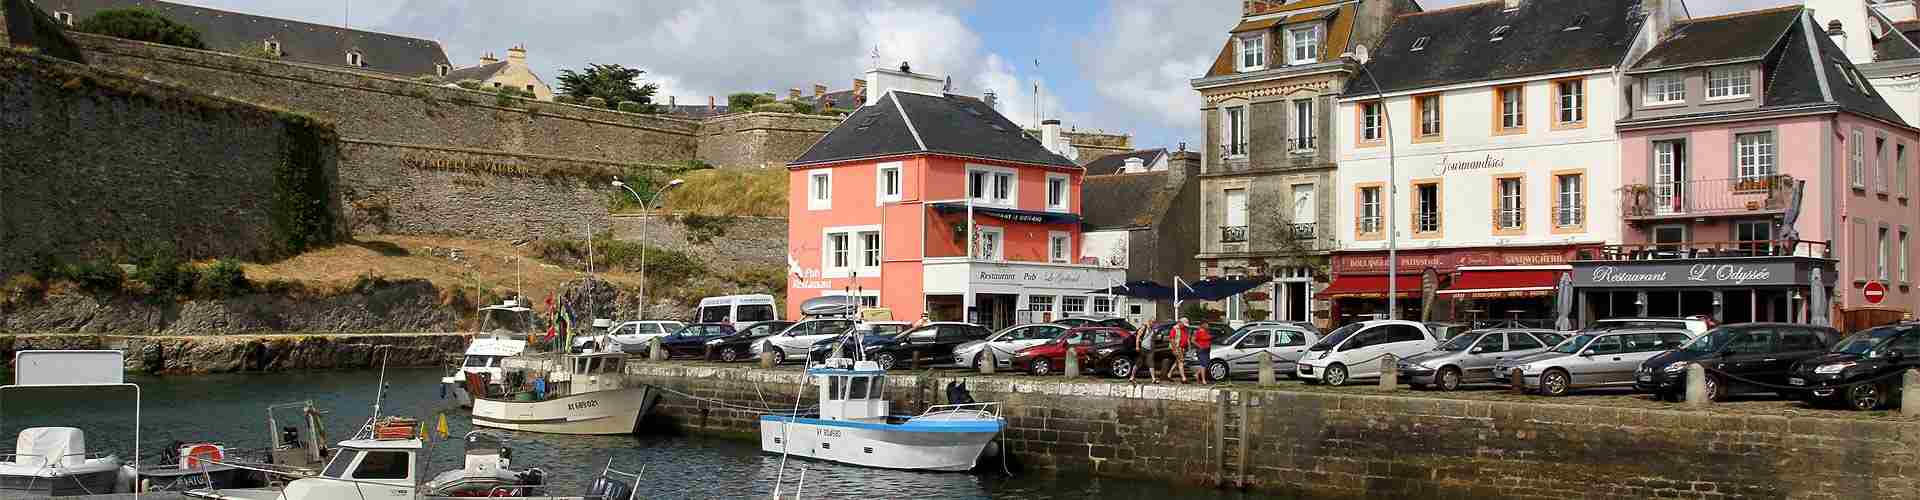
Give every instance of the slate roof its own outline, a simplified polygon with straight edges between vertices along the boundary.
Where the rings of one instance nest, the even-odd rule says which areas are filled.
[[[1920,57],[1920,21],[1903,21],[1893,23],[1893,30],[1874,43],[1875,61],[1885,61],[1905,59]]]
[[[1295,23],[1331,18],[1324,35],[1323,60],[1331,60],[1351,51],[1353,29],[1358,13],[1358,5],[1344,5],[1337,8],[1272,18],[1256,21],[1244,21],[1229,31],[1236,34],[1252,31],[1268,31],[1268,58],[1282,57],[1280,38],[1274,30]],[[1205,77],[1236,74],[1234,59],[1237,55],[1236,38],[1229,36]],[[1289,5],[1275,12],[1286,12],[1311,9],[1337,3],[1340,1],[1307,0]],[[1286,66],[1269,66],[1269,68],[1282,68]]]
[[[1157,149],[1138,150],[1121,153],[1109,154],[1096,159],[1084,165],[1087,176],[1095,176],[1119,173],[1124,167],[1126,160],[1130,158],[1139,158],[1149,167],[1162,157],[1168,154],[1166,148],[1155,148]]]
[[[437,65],[450,64],[443,47],[433,40],[344,28],[153,0],[37,0],[38,5],[49,13],[61,11],[73,13],[76,23],[102,10],[133,7],[147,8],[175,21],[198,29],[210,49],[231,53],[250,54],[259,52],[269,38],[279,41],[283,60],[320,65],[347,67],[349,50],[359,50],[365,65],[355,68],[411,77],[437,74]]]
[[[1088,175],[1083,177],[1081,209],[1084,229],[1092,230],[1126,229],[1151,226],[1161,214],[1166,214],[1178,191],[1167,186],[1168,171],[1104,175]]]
[[[1078,168],[1075,163],[1048,150],[1001,114],[978,99],[950,94],[940,96],[894,91],[872,105],[859,108],[789,165],[794,166],[907,154],[930,153],[1001,160],[1020,163]]]
[[[1389,29],[1366,67],[1385,93],[1464,83],[1607,68],[1620,64],[1645,18],[1638,0],[1525,0],[1516,11],[1506,12],[1501,0],[1492,1],[1399,16]],[[1376,91],[1368,78],[1352,78],[1344,91],[1347,96],[1372,94]],[[1503,25],[1511,28],[1501,41],[1491,41],[1491,31]],[[1410,47],[1421,37],[1430,38],[1422,51],[1412,51]],[[1579,29],[1566,30],[1583,14]]]
[[[467,80],[486,81],[507,68],[509,63],[505,61],[462,68],[450,71],[444,78],[448,82],[456,82]]]
[[[1764,58],[1780,44],[1781,39],[1797,22],[1802,10],[1798,5],[1703,18],[1675,24],[1668,36],[1634,63],[1628,73],[1633,73],[1757,60]]]

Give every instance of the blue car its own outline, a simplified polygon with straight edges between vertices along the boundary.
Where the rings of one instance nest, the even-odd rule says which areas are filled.
[[[661,345],[669,359],[678,356],[701,358],[705,356],[708,341],[736,334],[734,327],[727,323],[697,323],[688,325],[677,331],[661,338]],[[638,346],[643,352],[647,346]]]

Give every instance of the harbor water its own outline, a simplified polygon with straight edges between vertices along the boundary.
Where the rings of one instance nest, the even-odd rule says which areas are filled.
[[[1029,472],[1013,476],[998,471],[974,473],[922,473],[872,469],[790,458],[782,475],[780,456],[761,453],[755,441],[649,432],[639,436],[564,436],[506,432],[515,467],[541,467],[562,494],[578,494],[610,460],[618,470],[646,470],[637,488],[643,498],[769,498],[779,476],[784,476],[783,497],[790,494],[805,471],[805,498],[1022,499],[1230,499],[1254,496],[1197,486]],[[309,400],[325,411],[330,438],[336,442],[350,436],[370,415],[380,371],[343,372],[297,372],[162,377],[128,376],[140,386],[142,463],[157,462],[162,448],[173,442],[218,441],[245,456],[262,456],[268,441],[267,406]],[[14,389],[0,396],[0,430],[9,442],[25,426],[71,426],[86,431],[88,449],[131,456],[134,442],[134,393],[127,389]],[[417,417],[431,425],[444,410],[452,439],[431,436],[431,474],[459,467],[461,436],[472,428],[465,414],[441,396],[438,370],[389,370],[382,414]],[[282,412],[280,425],[289,426],[295,411]]]

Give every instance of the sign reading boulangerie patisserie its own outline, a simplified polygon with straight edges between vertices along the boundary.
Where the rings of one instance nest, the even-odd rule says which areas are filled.
[[[1805,284],[1808,279],[1800,262],[1685,262],[1663,263],[1629,262],[1596,262],[1577,265],[1575,269],[1575,286],[1598,287],[1725,286],[1763,286]]]

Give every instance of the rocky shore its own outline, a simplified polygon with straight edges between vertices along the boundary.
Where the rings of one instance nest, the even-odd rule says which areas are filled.
[[[183,374],[371,368],[380,366],[383,358],[389,367],[429,367],[446,366],[463,353],[469,339],[467,334],[441,333],[414,334],[270,335],[172,336],[133,336],[76,334],[0,335],[0,366],[11,366],[14,351],[57,349],[116,349],[126,351],[127,371],[161,374]]]
[[[33,333],[74,333],[136,335],[216,335],[301,332],[332,333],[448,332],[473,329],[471,324],[462,322],[471,317],[471,305],[451,306],[440,288],[424,280],[391,280],[332,294],[299,293],[284,291],[259,291],[217,300],[159,301],[136,296],[76,293],[51,294],[34,300],[13,301],[12,305],[0,305],[0,332]]]

